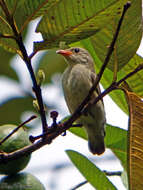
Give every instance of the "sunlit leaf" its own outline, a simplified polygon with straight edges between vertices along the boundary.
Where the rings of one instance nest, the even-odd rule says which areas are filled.
[[[89,160],[86,157],[79,153],[75,151],[69,150],[66,151],[66,152],[70,158],[73,163],[78,169],[87,180],[90,184],[98,190],[105,190],[109,189],[112,190],[116,190],[115,186],[111,183],[104,173]]]
[[[73,42],[78,41],[84,38],[86,38],[98,32],[115,18],[119,18],[120,16],[121,10],[119,13],[119,9],[123,7],[123,6],[126,1],[118,0],[119,1],[110,0],[106,1],[102,0],[85,0],[87,1],[81,0],[61,0],[61,1],[54,5],[44,16],[40,22],[37,28],[36,32],[41,32],[44,39],[44,41],[40,43],[36,43],[35,45],[35,49],[37,50],[45,48],[50,48],[59,46],[59,42],[64,41],[68,43],[69,44]]]
[[[128,146],[128,171],[129,185],[129,189],[132,190],[137,190],[142,189],[143,185],[143,142],[143,128],[142,130],[143,122],[143,102],[140,97],[138,97],[135,93],[129,92],[126,91],[126,94],[129,106],[130,114],[129,127]]]
[[[141,0],[131,0],[131,6],[128,10],[123,21],[122,27],[121,27],[118,38],[116,42],[114,50],[108,65],[107,67],[113,71],[114,71],[114,69],[115,63],[119,71],[123,66],[127,64],[129,60],[133,57],[139,47],[142,35],[142,4]],[[93,46],[97,55],[103,63],[105,59],[108,49],[109,45],[110,45],[118,23],[118,18],[117,20],[115,16],[110,23],[105,25],[103,29],[101,30],[95,35],[90,39]],[[120,8],[118,12],[121,12]]]
[[[33,0],[35,1],[31,0],[22,0],[21,4],[19,5],[23,7],[23,11],[24,13],[25,19],[22,29],[32,20],[45,14],[49,11],[50,8],[53,9],[51,8],[61,0]]]
[[[130,88],[130,90],[143,97],[143,70],[142,70],[138,72],[126,80],[126,81],[128,84]],[[127,63],[129,64],[124,65],[126,66],[122,68],[118,74],[119,77],[118,78],[120,79],[125,76],[130,72],[132,71],[138,66],[143,63],[143,58],[140,56],[136,54],[135,54],[133,58]]]

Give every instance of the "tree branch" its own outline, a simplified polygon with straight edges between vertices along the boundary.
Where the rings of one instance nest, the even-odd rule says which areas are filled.
[[[13,19],[9,21],[12,28],[15,36],[16,36],[16,40],[28,69],[32,79],[34,91],[36,95],[39,104],[42,123],[43,129],[43,134],[38,138],[42,138],[45,137],[44,140],[40,140],[33,144],[24,148],[11,153],[1,153],[0,156],[0,163],[3,162],[15,159],[20,157],[31,153],[38,149],[47,144],[49,144],[58,136],[64,132],[71,127],[73,122],[78,118],[80,117],[83,112],[88,108],[84,106],[87,105],[89,101],[92,94],[96,88],[97,85],[100,80],[109,60],[114,48],[115,42],[116,42],[124,15],[129,6],[129,2],[125,7],[124,5],[124,10],[121,18],[118,25],[117,30],[114,36],[108,52],[107,55],[108,58],[106,58],[99,74],[97,80],[89,92],[88,96],[87,96],[77,109],[71,116],[68,120],[63,123],[58,123],[56,126],[55,130],[50,130],[50,128],[47,132],[47,126],[44,108],[43,103],[40,86],[37,85],[37,82],[31,64],[31,60],[28,56],[25,48],[23,42],[22,37],[18,32],[13,21]],[[121,83],[125,81],[128,78],[142,69],[143,69],[143,64],[141,64],[133,71],[117,82],[113,82],[110,86],[95,99],[94,103],[96,103],[100,100],[107,94],[113,90],[117,89]],[[52,128],[52,124],[50,127]]]
[[[13,18],[13,15],[11,15],[6,4],[4,0],[1,0],[0,3],[1,6],[3,11],[5,14],[7,21],[11,27],[15,38],[15,40],[18,46],[21,53],[23,59],[27,67],[31,77],[33,85],[33,90],[36,96],[39,106],[39,111],[41,118],[42,123],[43,133],[47,131],[48,130],[47,126],[46,113],[45,115],[44,105],[42,97],[41,89],[39,85],[37,83],[35,75],[31,64],[31,60],[28,56],[26,49],[23,42],[22,36],[19,32]]]

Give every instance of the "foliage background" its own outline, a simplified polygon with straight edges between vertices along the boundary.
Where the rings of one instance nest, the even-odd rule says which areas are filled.
[[[83,26],[80,26],[81,18],[75,19],[76,23],[72,22],[66,25],[66,17],[64,18],[64,32],[67,32],[63,39],[61,37],[61,29],[55,30],[55,25],[54,20],[59,13],[57,10],[55,17],[47,22],[47,20],[53,16],[51,11],[43,18],[36,30],[43,33],[44,42],[34,44],[35,51],[48,47],[55,47],[62,39],[69,41],[69,36],[71,40],[70,42],[74,42],[80,35],[82,38],[89,37],[90,25],[97,20],[97,29],[93,27],[92,32],[98,31],[97,35],[82,41],[76,43],[76,45],[85,46],[92,54],[97,64],[96,67],[97,72],[106,54],[107,47],[112,38],[113,29],[116,25],[119,19],[119,15],[114,12],[124,3],[119,0],[117,4],[112,1],[108,2],[114,5],[99,14],[97,18],[93,15],[85,15],[88,17],[92,16],[93,20],[89,18],[89,22],[84,22]],[[0,124],[4,124],[5,122],[18,124],[25,119],[35,111],[32,104],[33,97],[31,87],[32,85],[25,64],[15,55],[10,52],[15,52],[16,44],[10,42],[10,47],[1,39],[1,43],[9,52],[5,51],[2,47],[0,50],[1,54],[0,72],[1,76],[0,80],[1,88],[1,93],[0,116],[1,114]],[[39,151],[34,153],[28,168],[25,169],[34,173],[41,168],[41,175],[37,174],[46,186],[49,184],[51,189],[62,189],[65,182],[65,189],[69,189],[74,184],[81,182],[81,178],[79,181],[75,182],[77,178],[75,173],[78,173],[75,168],[72,174],[71,170],[67,180],[60,180],[61,186],[56,187],[56,184],[52,184],[53,178],[47,183],[47,179],[54,174],[50,172],[56,171],[56,180],[58,177],[58,171],[62,171],[62,168],[68,168],[70,165],[67,157],[63,150],[68,149],[74,149],[88,156],[92,161],[93,159],[101,169],[113,170],[113,163],[109,162],[113,159],[113,154],[109,151],[99,158],[97,157],[92,157],[87,148],[87,143],[80,139],[68,133],[67,137],[60,137],[53,142],[52,145],[44,147]],[[119,39],[117,45],[119,52],[117,52],[117,61],[114,56],[113,56],[104,76],[101,82],[105,88],[111,81],[114,70],[112,66],[113,61],[118,63],[117,70],[121,69],[118,73],[118,78],[120,78],[135,67],[135,65],[141,62],[142,58],[135,55],[136,50],[140,42],[141,32],[139,27],[140,21],[140,0],[133,2],[133,7],[129,12]],[[59,120],[67,115],[67,109],[63,100],[63,96],[61,88],[60,75],[55,73],[63,72],[66,65],[61,57],[55,54],[55,48],[52,52],[51,50],[38,53],[32,60],[32,64],[36,73],[39,67],[44,70],[46,74],[46,79],[44,84],[42,87],[43,91],[43,95],[47,109],[47,118],[50,110],[56,109],[60,113]],[[111,103],[108,96],[105,100],[105,107],[107,115],[107,123],[127,129],[127,117],[122,113],[124,119],[121,119],[121,111],[118,113],[119,108],[111,107]],[[31,23],[28,32],[26,29],[24,32],[26,36],[25,40],[25,44],[29,54],[32,52],[33,46],[33,41],[38,41],[42,39],[40,35],[35,34],[35,22]],[[29,21],[40,16],[43,11],[50,8],[50,4],[44,7],[32,19],[29,14],[32,7],[35,10],[37,1],[30,7],[25,1],[21,1],[25,7],[23,12],[17,11],[17,14],[27,12],[27,18],[23,17],[26,21],[22,27],[27,25]],[[142,95],[142,74],[135,76],[132,80],[128,80],[129,84],[134,91],[140,95]],[[123,111],[127,113],[127,106],[123,94],[113,92],[111,95],[115,102],[120,106]],[[39,134],[38,126],[40,121],[38,119],[27,126],[33,129],[28,132],[32,133]],[[119,163],[114,156],[114,169],[117,170],[121,167]],[[81,35],[80,31],[84,29],[87,28],[86,32]],[[111,22],[111,25],[105,25],[114,18],[115,18],[114,22]],[[70,1],[67,1],[67,8],[71,6]],[[52,27],[47,32],[46,30],[47,25]],[[124,66],[131,57],[133,57],[129,63]],[[73,29],[70,33],[68,32],[72,25]],[[132,22],[131,29],[127,26]],[[125,123],[121,124],[121,120],[125,120]],[[12,1],[8,1],[10,7]],[[52,41],[55,37],[57,42]],[[98,11],[103,8],[99,6]],[[73,14],[71,11],[70,15],[72,18]],[[51,41],[48,41],[48,34]],[[51,5],[55,1],[50,1]],[[100,19],[104,17],[104,22]],[[63,158],[67,161],[63,163]],[[16,18],[22,18],[17,15]],[[108,7],[105,2],[104,6]],[[37,19],[36,24],[40,21]],[[10,31],[6,27],[5,30]],[[89,6],[86,10],[89,11]],[[59,26],[60,21],[56,26]],[[37,159],[40,162],[37,164]],[[68,181],[72,182],[70,185]],[[134,17],[139,19],[133,19]],[[55,36],[51,36],[52,33]],[[43,163],[43,169],[41,163]],[[22,23],[20,19],[20,24]],[[97,44],[97,46],[92,45]]]

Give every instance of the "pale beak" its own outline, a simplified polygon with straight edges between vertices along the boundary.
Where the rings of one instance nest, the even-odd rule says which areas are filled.
[[[59,54],[63,55],[64,56],[68,56],[72,54],[72,51],[68,50],[57,50],[56,53]]]

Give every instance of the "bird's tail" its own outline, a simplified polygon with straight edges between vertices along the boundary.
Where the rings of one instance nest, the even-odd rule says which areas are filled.
[[[104,153],[105,149],[104,138],[104,136],[99,135],[97,136],[93,135],[95,136],[88,136],[88,144],[90,151],[94,154],[100,155],[100,154]]]

